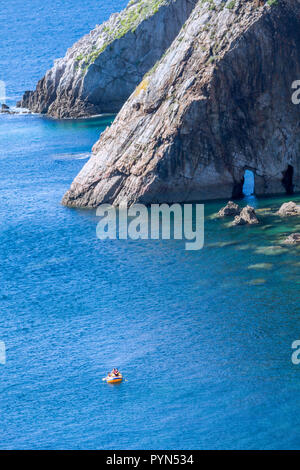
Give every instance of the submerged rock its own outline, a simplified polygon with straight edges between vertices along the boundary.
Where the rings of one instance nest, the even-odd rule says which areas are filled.
[[[266,246],[258,247],[254,250],[257,254],[261,254],[269,256],[274,256],[283,254],[288,252],[288,249],[284,247],[276,245],[274,246]]]
[[[221,198],[231,198],[242,193],[245,168],[251,168],[255,175],[255,195],[286,193],[288,180],[284,177],[293,167],[293,187],[300,190],[299,129],[299,107],[293,104],[291,98],[291,81],[300,75],[300,3],[296,0],[279,0],[275,2],[260,2],[252,0],[218,1],[203,2],[199,0],[188,20],[164,56],[140,84],[123,107],[111,127],[103,133],[93,149],[94,154],[76,178],[63,199],[64,204],[75,207],[94,207],[104,202],[117,205],[125,199],[131,204],[138,201],[146,204],[157,202],[183,202]]]
[[[300,205],[298,205],[294,202],[290,201],[292,202],[285,203],[282,205],[277,213],[278,215],[283,216],[293,216],[300,215]]]
[[[283,243],[285,244],[292,245],[300,244],[300,233],[296,233],[292,234],[285,239]]]
[[[266,279],[260,278],[256,279],[255,279],[248,281],[249,286],[250,285],[261,285],[266,283]]]
[[[232,223],[233,226],[242,225],[250,225],[259,224],[259,221],[256,215],[254,208],[248,205],[247,206],[243,208],[240,214],[241,215],[236,216],[233,222]]]
[[[273,268],[273,264],[271,263],[257,263],[259,264],[249,265],[248,268],[250,270],[271,270]]]
[[[217,242],[209,244],[207,244],[206,248],[216,248],[214,247],[223,248],[238,245],[239,242],[235,241],[229,241],[227,242]]]
[[[45,113],[57,118],[80,117],[104,113],[111,113],[118,112],[131,93],[141,80],[146,72],[154,65],[173,41],[195,5],[195,0],[131,0],[125,10],[118,14],[113,14],[107,22],[97,27],[87,35],[82,38],[68,50],[64,58],[56,60],[53,67],[38,84],[35,91],[27,91],[18,105],[39,113]]]
[[[235,203],[231,201],[229,201],[226,206],[221,209],[218,213],[218,216],[221,217],[236,216],[240,214],[241,210],[241,209],[238,204]]]

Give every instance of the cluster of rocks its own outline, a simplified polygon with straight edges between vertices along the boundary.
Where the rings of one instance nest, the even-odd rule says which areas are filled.
[[[229,217],[234,217],[234,220],[231,225],[233,226],[242,225],[252,225],[260,223],[255,212],[254,208],[248,205],[242,209],[240,206],[232,201],[229,201],[226,206],[221,209],[218,213],[218,217],[222,218]],[[300,216],[300,205],[298,205],[294,202],[291,201],[287,203],[284,203],[276,213],[276,215],[285,216]],[[300,243],[300,233],[293,233],[286,238],[282,243],[289,245],[296,245]]]
[[[3,104],[0,104],[0,114],[29,114],[31,113],[30,110],[26,109],[21,109],[17,111],[12,109],[7,105],[5,103],[1,103]]]
[[[220,210],[218,214],[219,217],[235,217],[231,225],[235,226],[242,225],[254,225],[260,223],[256,215],[254,207],[248,205],[242,209],[239,205],[231,201],[229,201],[227,205]]]

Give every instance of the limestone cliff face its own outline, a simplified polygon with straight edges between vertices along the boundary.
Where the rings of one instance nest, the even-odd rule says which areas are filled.
[[[240,196],[245,169],[252,169],[255,174],[255,192],[260,195],[300,190],[300,136],[299,129],[300,107],[292,104],[292,82],[300,78],[300,2],[296,0],[280,0],[268,2],[258,0],[208,1],[199,0],[189,19],[163,58],[144,79],[123,107],[112,125],[103,133],[93,149],[94,154],[76,178],[63,199],[64,204],[75,207],[94,207],[104,202],[117,204],[126,198],[130,203],[179,202]]]
[[[194,7],[196,0],[131,0],[126,9],[119,14],[115,14],[106,22],[81,39],[68,50],[65,58],[56,60],[54,66],[38,84],[35,92],[27,91],[18,105],[27,108],[35,112],[44,113],[58,118],[79,117],[108,112],[109,113],[118,112],[144,75],[156,62],[173,41]]]

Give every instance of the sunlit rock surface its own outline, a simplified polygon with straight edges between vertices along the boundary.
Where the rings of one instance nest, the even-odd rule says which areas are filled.
[[[300,244],[300,233],[294,233],[287,237],[284,241],[285,244],[289,245],[293,245]]]
[[[222,217],[221,218],[225,217],[236,216],[240,214],[241,210],[241,209],[238,204],[234,203],[233,201],[229,201],[226,206],[221,209],[218,213],[218,217]]]
[[[299,107],[292,103],[292,82],[300,77],[300,3],[296,0],[280,0],[271,4],[263,1],[245,0],[204,2],[199,0],[185,25],[165,55],[134,91],[111,126],[94,146],[93,155],[76,178],[63,199],[64,204],[75,207],[94,207],[104,202],[118,204],[126,199],[129,203],[180,202],[236,197],[242,194],[245,169],[252,169],[255,177],[255,194],[260,195],[296,191],[300,190],[300,158]]]
[[[35,112],[47,114],[57,118],[81,117],[103,113],[117,113],[147,71],[152,67],[170,45],[193,9],[196,0],[131,0],[126,9],[119,14],[113,14],[109,20],[96,28],[71,47],[64,58],[56,60],[53,68],[47,72],[44,78],[39,82],[35,91],[27,91],[18,105],[27,108]]]
[[[300,205],[298,205],[294,202],[290,201],[292,202],[285,203],[281,206],[278,212],[278,215],[286,217],[287,216],[293,216],[300,215]]]
[[[256,215],[254,208],[248,205],[247,206],[243,208],[239,215],[237,215],[232,223],[233,226],[244,225],[254,225],[259,223],[259,221]]]

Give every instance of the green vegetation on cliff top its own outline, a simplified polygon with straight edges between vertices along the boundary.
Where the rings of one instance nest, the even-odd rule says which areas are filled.
[[[130,31],[134,32],[141,22],[157,13],[161,6],[168,4],[171,0],[131,0],[125,10],[120,13],[113,28],[110,27],[108,22],[103,28],[101,32],[106,34],[106,39],[103,45],[98,50],[95,45],[89,54],[85,55],[81,54],[76,57],[77,67],[81,67],[84,73],[86,72],[90,65],[92,65],[99,56],[108,46],[116,40],[122,37]]]

